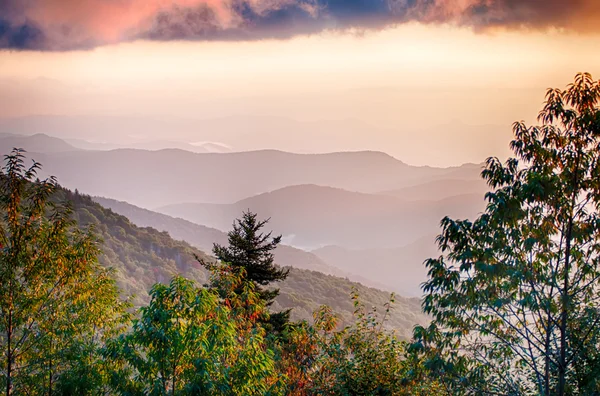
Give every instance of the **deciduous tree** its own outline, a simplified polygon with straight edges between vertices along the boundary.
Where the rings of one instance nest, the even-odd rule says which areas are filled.
[[[487,194],[488,207],[475,221],[444,219],[438,243],[443,255],[427,261],[429,279],[424,286],[425,297],[423,307],[433,318],[432,327],[416,329],[414,349],[431,353],[431,364],[460,390],[493,394],[540,394],[547,395],[590,394],[600,392],[597,348],[600,335],[600,117],[600,85],[588,74],[579,74],[565,90],[548,89],[545,104],[539,116],[540,126],[528,126],[523,123],[514,123],[515,138],[510,145],[516,156],[503,163],[495,158],[489,158],[482,174],[493,191]]]
[[[197,288],[192,281],[174,276],[169,285],[157,284],[152,288],[150,305],[140,308],[140,317],[135,321],[131,332],[110,342],[106,349],[106,356],[114,365],[113,388],[118,394],[129,395],[135,394],[166,395],[186,394],[193,395],[268,395],[279,394],[284,381],[276,374],[273,351],[268,350],[264,338],[264,329],[255,323],[264,315],[264,304],[255,292],[251,283],[242,281],[243,273],[235,274],[228,270],[215,268],[214,282],[222,287],[220,296],[214,289]]]
[[[102,387],[105,373],[99,358],[99,349],[104,337],[119,329],[125,318],[125,304],[120,301],[115,284],[107,270],[103,269],[97,262],[98,246],[93,233],[80,231],[71,220],[69,207],[51,201],[57,186],[54,179],[37,180],[36,175],[41,165],[37,163],[26,169],[23,151],[16,149],[5,157],[6,164],[0,173],[0,334],[0,378],[7,396],[13,394],[52,394],[56,388],[79,390],[84,383],[88,391]]]

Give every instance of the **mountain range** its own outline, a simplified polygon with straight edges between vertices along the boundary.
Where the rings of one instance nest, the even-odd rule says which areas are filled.
[[[14,146],[29,150],[28,155],[43,164],[43,175],[55,175],[65,187],[98,197],[99,202],[130,218],[137,226],[151,226],[204,251],[210,251],[213,242],[224,243],[232,222],[246,210],[256,211],[261,218],[271,218],[269,225],[276,234],[282,234],[284,243],[275,254],[281,264],[346,278],[383,289],[398,291],[405,295],[420,295],[419,284],[426,279],[424,260],[438,253],[434,242],[442,217],[472,218],[485,207],[484,193],[489,189],[480,178],[481,164],[466,164],[459,167],[443,168],[411,166],[385,153],[372,151],[313,154],[299,154],[272,150],[226,153],[197,153],[180,149],[144,150],[130,148],[87,150],[74,146],[82,143],[41,134],[26,136],[0,132],[0,150],[7,152]]]
[[[166,206],[158,209],[160,212],[218,229],[225,230],[230,226],[232,220],[245,210],[250,210],[272,219],[272,227],[282,233],[286,242],[294,246],[310,250],[327,245],[337,245],[357,249],[380,248],[388,248],[412,242],[421,236],[435,233],[441,219],[445,216],[464,218],[473,216],[483,209],[485,203],[481,194],[469,194],[449,197],[439,200],[407,200],[393,196],[353,192],[337,188],[309,185],[296,185],[262,194],[230,204],[182,204]]]
[[[311,184],[340,188],[357,192],[374,193],[400,189],[442,179],[477,179],[482,166],[473,164],[447,168],[421,167],[411,166],[382,152],[369,151],[316,154],[300,154],[271,150],[229,153],[196,153],[179,149],[145,150],[127,148],[110,150],[82,150],[60,139],[41,134],[30,136],[6,136],[0,139],[0,148],[4,153],[16,146],[25,148],[39,161],[44,163],[44,171],[60,178],[66,187],[80,190],[92,195],[111,197],[151,209],[161,206],[186,202],[207,203],[232,203],[251,196],[294,185]],[[153,194],[140,194],[139,191],[148,191],[151,186]]]
[[[386,123],[379,125],[356,118],[298,120],[284,116],[238,114],[211,118],[190,118],[162,115],[140,116],[111,116],[89,115],[74,116],[54,115],[33,115],[9,118],[0,118],[0,131],[28,135],[43,133],[69,141],[85,139],[96,144],[81,148],[98,149],[110,147],[107,143],[113,144],[113,148],[121,147],[140,148],[178,148],[196,152],[188,145],[200,142],[213,142],[226,147],[231,151],[253,151],[267,149],[305,153],[318,153],[344,151],[384,151],[413,163],[425,163],[416,153],[428,153],[429,164],[447,163],[449,153],[468,160],[482,160],[482,153],[508,154],[503,148],[512,135],[510,125],[468,125],[455,120],[439,125],[432,125],[425,127]],[[144,147],[144,143],[162,141],[162,146],[153,145]],[[80,143],[72,142],[75,146],[80,147]]]
[[[13,148],[21,148],[33,153],[60,153],[79,150],[78,148],[61,139],[41,133],[30,135],[20,135],[9,133],[0,133],[0,151],[3,153],[8,153]]]

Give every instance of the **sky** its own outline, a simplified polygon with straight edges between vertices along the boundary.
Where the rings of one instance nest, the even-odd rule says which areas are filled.
[[[176,131],[174,119],[205,120],[242,116],[234,127],[247,128],[249,119],[265,124],[274,116],[305,125],[311,131],[283,126],[278,141],[285,141],[286,133],[301,134],[305,141],[296,152],[368,149],[383,150],[411,164],[447,166],[480,161],[491,155],[506,156],[513,121],[534,122],[548,87],[565,87],[577,72],[586,71],[600,77],[600,52],[596,51],[600,36],[600,2],[593,0],[116,0],[0,0],[0,118],[42,115],[90,117],[132,117],[165,120],[164,140],[194,139],[189,132]],[[277,148],[295,151],[294,144],[276,143],[259,133],[251,144],[245,141],[234,149]],[[144,136],[142,131],[123,128],[122,136]],[[93,138],[84,124],[78,132],[81,139]]]

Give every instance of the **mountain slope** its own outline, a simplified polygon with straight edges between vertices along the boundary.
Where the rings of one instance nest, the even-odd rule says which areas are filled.
[[[380,192],[379,194],[392,196],[407,200],[415,201],[424,200],[438,200],[464,194],[480,194],[482,197],[489,189],[484,179],[450,179],[435,180],[411,186],[405,187],[400,189]]]
[[[60,139],[43,134],[37,134],[28,136],[20,135],[5,134],[0,136],[0,152],[4,153],[8,153],[14,148],[21,148],[31,152],[46,153],[61,153],[80,150]]]
[[[312,185],[297,185],[248,198],[229,205],[203,204],[180,204],[159,208],[160,212],[223,230],[227,229],[232,219],[238,217],[243,210],[249,209],[266,217],[272,217],[271,226],[283,234],[286,243],[305,249],[314,249],[322,246],[333,245],[356,249],[381,248],[397,247],[408,244],[423,236],[437,233],[440,221],[444,216],[463,217],[472,217],[486,206],[482,194],[469,194],[451,197],[440,200],[410,201],[391,196],[360,193],[335,188]]]
[[[180,273],[202,282],[207,280],[206,273],[194,257],[194,253],[209,261],[209,256],[198,250],[194,249],[187,243],[173,240],[167,232],[160,232],[154,229],[137,227],[126,218],[111,211],[94,202],[90,197],[62,189],[60,193],[62,199],[73,203],[74,218],[82,228],[91,226],[101,239],[101,247],[102,253],[99,258],[101,264],[114,269],[118,285],[126,296],[134,295],[133,304],[140,305],[148,301],[148,290],[155,282],[168,282],[173,275]]]
[[[439,252],[435,243],[435,235],[429,235],[422,238],[408,245],[396,248],[380,248],[359,250],[355,249],[348,249],[337,246],[327,246],[313,251],[313,253],[323,260],[344,270],[366,277],[386,288],[392,288],[403,295],[420,296],[421,292],[420,286],[427,278],[427,271],[423,261],[429,258],[438,256]]]
[[[227,243],[227,234],[219,230],[201,225],[179,218],[174,218],[167,215],[140,208],[125,202],[99,197],[95,197],[92,199],[107,208],[126,217],[135,224],[142,227],[152,227],[159,230],[168,232],[171,237],[178,240],[183,240],[206,252],[212,252],[213,243],[217,243],[222,245]],[[349,276],[346,273],[326,263],[314,254],[285,245],[279,245],[275,252],[275,260],[278,265],[318,271],[327,274],[342,276]]]
[[[115,268],[119,286],[127,293],[135,292],[137,296],[133,303],[138,304],[147,301],[147,292],[153,283],[166,281],[176,272],[202,283],[206,282],[206,273],[193,258],[194,253],[206,259],[208,256],[184,242],[175,241],[165,232],[160,232],[152,228],[141,228],[134,225],[125,217],[117,214],[93,201],[91,197],[68,191],[61,191],[62,197],[73,202],[75,217],[83,226],[93,225],[103,240],[102,245],[103,253],[100,258],[101,264]],[[289,278],[280,285],[282,292],[273,309],[296,308],[293,312],[293,318],[311,320],[310,312],[321,304],[328,304],[341,316],[343,321],[348,322],[354,309],[350,298],[351,288],[356,288],[366,305],[380,307],[386,302],[389,293],[351,282],[343,278],[325,275],[319,272],[297,269],[292,269]],[[399,335],[408,337],[415,323],[425,323],[428,319],[420,312],[420,303],[419,299],[398,297],[388,325],[399,330]]]

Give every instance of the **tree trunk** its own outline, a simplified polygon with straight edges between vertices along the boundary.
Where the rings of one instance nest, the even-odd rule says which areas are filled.
[[[52,352],[52,340],[50,340],[50,354],[48,372],[48,396],[52,396],[52,392],[53,382],[52,383],[53,377],[53,371]]]
[[[172,396],[175,396],[176,387],[177,375],[177,364],[175,363],[172,368],[173,372],[172,387]]]
[[[6,380],[6,396],[10,396],[12,389],[12,362],[13,358],[12,353],[12,311],[9,311],[8,315],[7,338],[7,350],[6,357],[7,361]]]
[[[548,309],[548,320],[546,332],[545,349],[545,371],[544,396],[550,396],[550,343],[551,321],[551,317]]]
[[[568,314],[569,296],[569,277],[571,253],[571,244],[573,224],[573,214],[571,213],[568,226],[566,239],[565,266],[562,299],[560,333],[560,355],[558,368],[559,372],[558,395],[561,396],[565,396],[566,380],[566,338]]]

